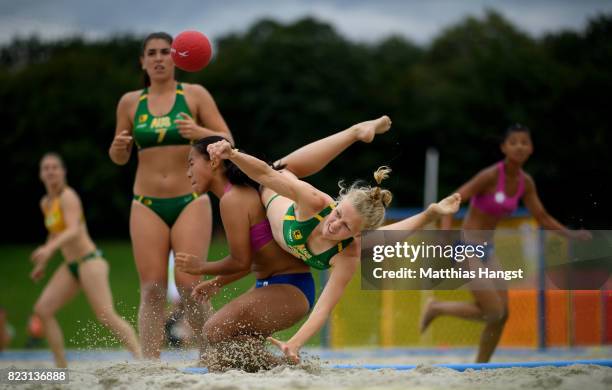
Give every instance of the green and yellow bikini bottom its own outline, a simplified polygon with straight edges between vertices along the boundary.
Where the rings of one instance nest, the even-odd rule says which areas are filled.
[[[102,259],[103,253],[101,250],[97,249],[73,261],[67,262],[68,270],[78,282],[79,280],[79,267],[82,263],[86,261],[91,260],[98,258]]]
[[[154,212],[166,223],[168,227],[172,227],[180,214],[185,207],[194,200],[199,197],[195,192],[177,197],[169,198],[157,198],[134,194],[134,200],[148,207]]]

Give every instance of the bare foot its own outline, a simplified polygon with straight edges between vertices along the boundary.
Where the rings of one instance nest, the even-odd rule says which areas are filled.
[[[363,122],[357,124],[352,127],[356,132],[357,139],[363,142],[368,143],[372,142],[376,134],[381,134],[387,132],[390,128],[392,122],[388,116],[385,115],[377,119]]]
[[[459,209],[461,202],[461,197],[459,193],[455,193],[451,195],[436,203],[431,204],[429,207],[437,216],[443,216],[456,213]]]
[[[433,307],[435,301],[433,298],[429,298],[426,303],[423,312],[422,310],[422,315],[420,323],[420,333],[423,334],[434,319],[437,315]]]

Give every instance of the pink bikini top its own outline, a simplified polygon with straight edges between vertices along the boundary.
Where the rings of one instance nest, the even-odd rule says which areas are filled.
[[[252,250],[256,252],[268,243],[274,239],[273,236],[270,224],[267,218],[266,218],[261,221],[250,227],[250,241]],[[228,182],[224,188],[224,194],[231,190],[232,184]]]
[[[505,166],[503,161],[498,162],[498,178],[495,193],[491,194],[487,193],[474,195],[471,200],[471,206],[475,207],[484,213],[497,217],[502,217],[511,215],[516,209],[518,206],[518,202],[524,193],[524,175],[521,169],[519,173],[519,180],[517,192],[514,196],[508,196],[505,192]]]

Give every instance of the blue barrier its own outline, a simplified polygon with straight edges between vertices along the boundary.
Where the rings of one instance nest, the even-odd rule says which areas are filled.
[[[571,361],[544,361],[522,362],[506,362],[484,363],[450,364],[432,364],[433,367],[449,368],[458,371],[464,371],[469,369],[476,370],[514,368],[532,368],[549,366],[558,367],[562,367],[574,365],[597,365],[601,366],[612,367],[612,360],[573,360]],[[350,365],[346,364],[344,365],[334,365],[329,367],[339,369],[363,369],[376,370],[383,369],[410,370],[416,368],[418,365]]]
[[[575,360],[571,361],[544,361],[522,362],[506,362],[484,363],[452,364],[434,364],[433,367],[447,368],[462,372],[469,369],[478,370],[512,368],[518,368],[555,367],[563,367],[575,365],[594,365],[612,367],[612,360]],[[417,365],[376,365],[372,364],[364,365],[358,365],[342,364],[328,366],[328,368],[337,369],[359,369],[378,370],[382,369],[409,370],[417,368]],[[209,369],[201,367],[189,367],[182,370],[183,372],[193,374],[207,374]]]

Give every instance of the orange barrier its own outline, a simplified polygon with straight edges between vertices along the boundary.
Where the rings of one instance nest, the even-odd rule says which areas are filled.
[[[572,292],[573,307],[574,319],[574,345],[591,345],[600,344],[602,339],[601,328],[602,321],[601,312],[601,298],[600,291],[584,291],[578,290]]]
[[[602,292],[603,296],[603,301],[605,306],[604,311],[604,329],[605,335],[603,339],[603,344],[612,344],[612,290],[606,290]]]
[[[537,302],[537,290],[509,290],[508,295],[509,317],[500,341],[500,345],[504,346],[521,347],[529,346],[530,347],[536,347],[538,343],[537,315],[538,311]]]
[[[570,336],[569,311],[570,307],[569,292],[565,290],[547,290],[546,295],[546,345],[550,347],[570,346]]]

